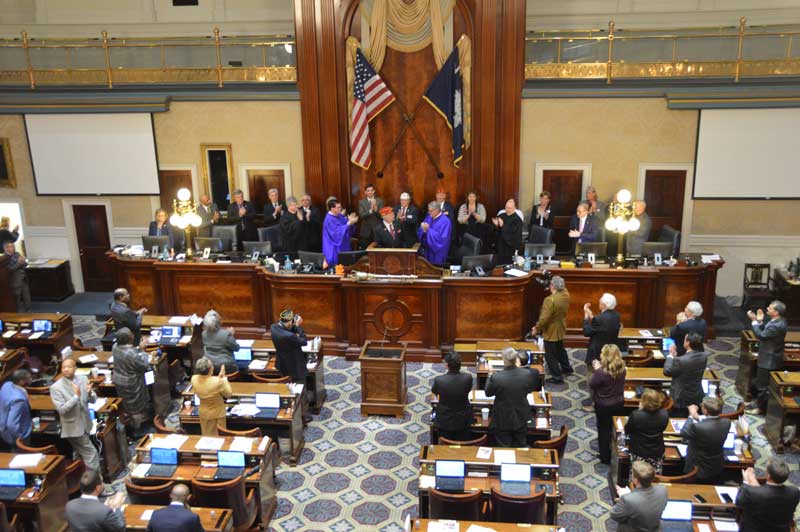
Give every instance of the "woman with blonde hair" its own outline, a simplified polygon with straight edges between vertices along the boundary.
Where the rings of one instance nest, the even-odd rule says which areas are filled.
[[[629,439],[628,446],[631,457],[631,463],[640,460],[648,463],[654,468],[657,474],[661,474],[663,470],[663,460],[664,450],[663,432],[669,421],[669,413],[663,408],[664,402],[664,394],[656,389],[646,388],[641,396],[639,409],[632,412],[629,416],[624,429]]]
[[[11,222],[9,216],[2,216],[0,219],[0,244],[1,244],[7,241],[16,242],[19,236],[19,224],[16,225],[12,231],[10,228],[10,224]]]
[[[613,433],[613,416],[624,414],[624,387],[626,368],[618,347],[613,344],[606,344],[601,350],[600,359],[592,362],[595,371],[589,383],[595,410],[600,460],[604,464],[610,464],[611,440]]]

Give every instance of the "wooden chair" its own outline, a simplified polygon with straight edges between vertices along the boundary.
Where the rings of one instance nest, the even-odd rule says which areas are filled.
[[[262,435],[261,429],[258,427],[248,430],[244,430],[240,431],[229,429],[223,427],[218,424],[217,427],[219,436],[228,436],[249,437],[260,438]]]
[[[240,476],[230,481],[222,482],[206,482],[192,479],[191,487],[194,505],[199,507],[222,508],[232,509],[233,517],[234,532],[240,532],[249,531],[254,525],[258,512],[258,507],[254,489],[245,490],[244,479]]]
[[[439,444],[442,445],[474,446],[486,446],[488,439],[488,434],[486,434],[474,439],[465,441],[451,440],[443,437],[439,437]]]
[[[36,447],[29,445],[25,444],[23,440],[17,437],[16,443],[16,447],[23,453],[29,453],[56,454],[60,454],[56,446],[52,444],[40,447]]]
[[[185,431],[181,428],[176,428],[174,429],[166,426],[164,418],[162,416],[156,415],[154,418],[154,425],[158,434],[185,434]]]
[[[481,521],[481,508],[482,492],[478,491],[458,494],[442,492],[434,489],[429,489],[429,517],[432,519],[449,519],[473,521]]]
[[[286,376],[275,378],[270,378],[262,376],[256,373],[251,373],[251,376],[255,382],[268,383],[291,383],[291,376]]]
[[[538,524],[545,524],[546,509],[545,504],[546,490],[541,490],[529,496],[515,496],[496,491],[494,487],[491,490],[488,515],[490,520],[494,522],[504,522]]]
[[[746,406],[745,402],[740,402],[737,407],[735,411],[728,413],[720,414],[719,417],[721,418],[728,419],[734,421],[741,417],[745,412],[745,406]]]
[[[241,372],[237,370],[237,371],[234,372],[229,374],[226,373],[227,379],[231,382],[235,382],[240,380],[242,376]]]
[[[688,473],[681,475],[671,476],[659,475],[655,475],[654,482],[662,483],[683,484],[692,484],[699,470],[698,466],[694,466]]]
[[[85,470],[85,464],[81,458],[76,460],[67,460],[65,464],[65,473],[68,495],[70,499],[76,498],[80,496],[80,478]],[[21,452],[28,453],[39,453],[51,455],[57,455],[61,454],[55,445],[48,445],[41,447],[35,447],[25,444],[19,437],[16,441],[16,446]]]
[[[625,359],[625,365],[628,367],[649,367],[653,363],[654,359],[652,352],[648,351],[647,355],[643,358],[631,357]]]
[[[754,304],[760,308],[766,306],[772,297],[770,281],[770,275],[771,265],[760,263],[748,263],[744,265],[743,294],[742,309],[750,308],[750,304]]]
[[[671,396],[668,396],[665,394],[664,404],[663,404],[662,408],[666,409],[664,410],[670,411],[674,406],[674,401]]]
[[[559,436],[552,439],[533,442],[531,446],[533,448],[548,449],[556,449],[559,457],[559,463],[563,463],[563,458],[568,439],[569,429],[567,425],[562,425]]]
[[[0,532],[21,532],[23,529],[22,525],[18,521],[18,516],[15,514],[9,522],[6,506],[0,501]]]
[[[129,477],[125,479],[125,485],[128,496],[132,504],[159,505],[161,506],[169,504],[170,498],[170,493],[176,482],[171,480],[161,484],[151,485],[142,485],[134,483],[132,479]]]

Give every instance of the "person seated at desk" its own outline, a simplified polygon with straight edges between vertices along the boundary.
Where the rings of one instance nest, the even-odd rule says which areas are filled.
[[[31,373],[26,369],[19,369],[13,372],[10,380],[5,382],[0,389],[0,435],[5,444],[10,448],[11,452],[18,452],[16,440],[21,439],[26,445],[30,443],[30,438],[32,430],[32,416],[26,388],[31,384]]]
[[[757,371],[752,393],[754,400],[749,406],[748,414],[763,414],[766,410],[768,394],[769,376],[770,372],[783,369],[784,343],[787,330],[787,324],[785,318],[786,307],[783,302],[775,300],[768,306],[766,314],[771,318],[768,322],[764,323],[764,311],[759,309],[757,314],[748,310],[748,316],[751,320],[752,331],[759,341]]]
[[[88,403],[98,400],[92,384],[84,376],[76,375],[77,364],[72,358],[66,358],[61,365],[62,377],[54,382],[50,388],[50,397],[59,415],[60,427],[60,436],[68,441],[74,450],[83,460],[88,470],[99,471],[100,465],[98,453],[90,437],[93,424],[89,414]]]
[[[114,300],[110,308],[110,312],[113,322],[115,331],[125,328],[129,329],[134,335],[133,341],[133,345],[138,345],[141,339],[141,331],[142,315],[149,310],[143,307],[134,312],[129,306],[131,298],[129,291],[124,288],[119,288],[114,291],[113,296]]]
[[[289,197],[287,200],[286,214],[280,217],[279,221],[284,251],[289,252],[295,252],[304,247],[303,244],[305,240],[305,225],[295,197]]]
[[[423,256],[430,262],[435,265],[445,264],[447,260],[451,239],[452,226],[450,218],[441,210],[441,204],[437,201],[428,203],[428,213],[421,224],[417,235],[422,245]]]
[[[319,252],[321,249],[321,236],[323,220],[320,211],[317,207],[312,205],[310,194],[304,194],[300,199],[300,207],[299,211],[305,226],[304,233],[305,239],[301,250]]]
[[[463,234],[469,234],[479,239],[483,238],[482,224],[486,223],[486,210],[483,204],[479,203],[477,192],[471,190],[467,195],[465,202],[459,208],[457,216],[457,221],[461,229],[458,236],[463,236]]]
[[[445,355],[445,360],[448,370],[446,374],[435,377],[432,387],[432,393],[439,397],[435,423],[441,436],[449,440],[466,441],[471,439],[470,428],[474,420],[472,407],[469,401],[469,395],[473,385],[473,376],[469,373],[461,372],[461,358],[459,354],[452,352]]]
[[[529,227],[538,226],[545,228],[551,228],[553,223],[554,215],[552,215],[551,202],[551,196],[550,192],[545,190],[541,192],[539,198],[541,202],[533,207],[531,213]]]
[[[502,263],[509,263],[514,254],[518,251],[522,243],[522,233],[523,221],[521,211],[517,210],[514,198],[506,201],[504,210],[498,213],[497,217],[493,218],[492,222],[498,230],[497,241],[497,253]]]
[[[723,447],[731,425],[731,420],[718,417],[722,410],[722,402],[718,397],[706,396],[702,402],[702,413],[705,418],[701,420],[697,405],[689,405],[689,415],[680,433],[683,439],[688,445],[687,454],[685,459],[684,472],[688,473],[696,465],[699,469],[694,482],[704,484],[717,484],[723,469],[725,456]]]
[[[668,502],[668,490],[665,485],[653,483],[656,472],[653,466],[643,461],[633,461],[631,468],[633,490],[615,485],[617,492],[620,497],[612,508],[610,518],[618,524],[617,532],[656,532],[661,530],[661,516]]]
[[[647,387],[642,394],[639,407],[629,415],[624,430],[629,439],[630,462],[642,461],[647,463],[655,469],[656,474],[661,474],[663,470],[663,460],[665,449],[663,434],[666,427],[669,422],[669,413],[663,408],[664,398],[663,393]],[[630,482],[634,481],[632,469]]]
[[[760,485],[753,468],[748,468],[742,472],[743,483],[739,489],[736,500],[736,505],[741,511],[739,526],[740,532],[789,532],[793,529],[794,513],[800,499],[800,491],[797,487],[784,485],[789,476],[789,468],[783,460],[773,456],[768,461],[766,468],[766,484]]]
[[[403,192],[400,196],[400,204],[395,207],[396,220],[400,225],[402,232],[404,243],[404,247],[411,247],[418,242],[417,233],[421,219],[419,210],[415,205],[411,203],[411,197],[409,193]]]
[[[124,327],[116,332],[116,342],[112,349],[112,354],[114,359],[112,380],[126,412],[132,420],[134,437],[138,439],[152,428],[153,412],[148,390],[143,376],[151,367],[149,355],[144,351],[146,340],[142,341],[138,347],[134,347],[134,334],[128,329]]]
[[[684,313],[686,318],[685,321],[677,323],[670,331],[670,337],[674,340],[678,354],[683,355],[685,351],[684,343],[684,339],[687,334],[691,332],[699,334],[702,342],[705,338],[706,332],[706,321],[700,317],[703,312],[703,307],[698,301],[691,301],[685,306]]]
[[[226,420],[225,399],[231,397],[232,390],[227,378],[224,364],[220,368],[218,376],[213,376],[214,366],[211,360],[206,357],[200,357],[195,366],[195,373],[191,379],[193,392],[197,395],[200,401],[198,415],[202,436],[218,436],[218,425],[226,429]]]
[[[67,502],[65,509],[66,518],[71,532],[125,532],[126,526],[124,515],[124,510],[127,505],[123,504],[125,497],[125,492],[119,492],[107,499],[105,504],[99,502],[98,496],[103,492],[103,484],[99,473],[94,470],[87,470],[81,477],[80,481],[81,497]]]
[[[16,242],[19,237],[19,223],[13,229],[10,229],[10,218],[7,216],[2,216],[0,219],[0,242],[5,242],[7,241]]]
[[[627,256],[636,255],[642,255],[643,243],[649,240],[652,227],[652,222],[649,216],[646,212],[646,202],[642,200],[637,200],[634,204],[633,208],[635,217],[638,219],[640,224],[638,229],[630,231],[625,235],[626,247]]]
[[[9,258],[5,266],[9,271],[9,286],[16,302],[16,308],[17,312],[31,312],[31,300],[29,284],[27,273],[28,262],[25,256],[16,251],[14,242],[10,241],[3,242],[3,252]]]
[[[599,458],[602,464],[609,464],[611,457],[611,439],[613,432],[613,417],[622,414],[624,410],[624,388],[626,368],[618,347],[613,344],[608,344],[602,347],[600,360],[594,360],[592,364],[595,370],[589,382],[595,412],[598,437]]]
[[[667,354],[663,370],[664,375],[672,378],[670,385],[670,395],[674,402],[673,415],[679,417],[684,417],[688,411],[687,407],[692,404],[698,405],[703,399],[705,393],[702,387],[702,382],[707,365],[708,355],[703,349],[702,337],[696,333],[689,333],[683,339],[684,354],[679,356],[676,345],[671,345],[669,354]]]
[[[263,210],[264,221],[269,225],[279,221],[282,216],[287,209],[286,205],[279,197],[279,192],[277,188],[270,188],[268,191],[268,200],[265,204]]]
[[[237,227],[237,241],[240,243],[244,241],[256,241],[258,238],[255,223],[256,210],[252,203],[244,200],[243,191],[240,189],[235,189],[232,194],[233,201],[228,208],[227,213],[227,218],[231,221],[236,223]]]
[[[510,347],[506,347],[502,352],[504,367],[502,371],[490,375],[485,386],[485,393],[487,397],[495,397],[489,429],[493,434],[499,447],[527,447],[527,438],[528,424],[531,419],[531,409],[527,399],[528,394],[536,390],[538,382],[533,372],[519,367],[519,357],[517,351]]]
[[[576,210],[576,214],[571,217],[569,228],[569,236],[571,240],[571,251],[574,255],[577,243],[590,242],[594,242],[597,238],[597,232],[599,228],[596,218],[589,215],[588,204],[584,203],[580,203]]]
[[[400,225],[395,220],[394,210],[390,207],[383,207],[380,211],[382,222],[373,228],[373,235],[372,239],[378,248],[401,248],[405,247],[404,242],[404,236]]]
[[[189,488],[185,484],[179,483],[173,486],[170,495],[170,503],[167,507],[154,511],[148,523],[147,532],[204,532],[199,516],[190,510],[187,500],[190,494]]]
[[[279,322],[271,325],[270,330],[272,339],[276,352],[276,366],[282,376],[289,376],[294,383],[304,383],[308,373],[306,355],[302,349],[307,343],[306,335],[301,325],[303,321],[301,315],[295,315],[291,309],[286,309],[281,312]]]
[[[205,314],[203,322],[204,328],[202,335],[204,350],[204,356],[213,363],[215,371],[224,365],[226,372],[233,373],[237,371],[238,367],[234,358],[233,353],[239,349],[239,345],[234,338],[232,328],[222,329],[222,319],[218,312],[212,309]]]
[[[164,209],[160,208],[155,211],[154,221],[150,221],[148,233],[149,236],[165,236],[169,237],[169,247],[170,255],[174,255],[175,241],[172,227],[168,220],[168,212]]]
[[[358,216],[354,213],[350,213],[348,217],[344,217],[342,205],[336,198],[330,198],[327,203],[328,212],[323,223],[322,248],[325,259],[324,269],[325,268],[338,264],[338,256],[339,252],[350,251],[350,238],[355,230],[355,225],[358,221]]]

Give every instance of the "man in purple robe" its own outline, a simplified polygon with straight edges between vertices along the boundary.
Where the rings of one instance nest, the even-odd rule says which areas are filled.
[[[344,251],[350,251],[350,238],[354,231],[355,225],[358,220],[358,216],[353,213],[346,217],[342,214],[343,210],[340,202],[334,198],[327,201],[328,212],[325,218],[323,225],[322,237],[323,241],[322,250],[328,266],[332,266],[338,263],[338,253]]]
[[[450,218],[442,213],[440,203],[433,201],[428,204],[428,213],[418,230],[418,236],[423,248],[425,258],[433,264],[446,264],[451,238],[451,234],[452,226]]]

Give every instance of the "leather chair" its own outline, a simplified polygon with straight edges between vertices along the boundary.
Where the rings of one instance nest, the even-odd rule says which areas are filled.
[[[12,516],[10,522],[8,518],[8,513],[5,505],[0,501],[0,532],[20,532],[23,530],[23,526],[19,523],[17,515]]]
[[[245,490],[245,486],[242,475],[230,481],[222,482],[206,482],[192,479],[191,487],[193,502],[197,507],[220,508],[228,508],[232,510],[234,531],[239,532],[249,531],[253,527],[258,514],[258,506],[254,489]]]
[[[661,227],[658,239],[659,242],[672,242],[672,256],[676,257],[680,254],[681,232],[668,225],[665,225]]]
[[[237,225],[213,225],[211,236],[213,237],[222,239],[224,246],[224,251],[238,251],[237,232]]]
[[[741,417],[745,412],[745,402],[739,402],[735,411],[728,413],[724,413],[719,415],[720,418],[728,419],[734,421]]]
[[[586,254],[590,253],[594,253],[597,259],[599,259],[607,257],[608,243],[604,241],[598,241],[596,242],[576,243],[575,254],[576,256],[582,253]]]
[[[291,382],[291,377],[287,376],[272,378],[261,376],[253,372],[250,376],[251,376],[255,382],[266,383],[280,384],[287,383]]]
[[[245,241],[242,243],[243,247],[243,252],[248,256],[252,255],[253,251],[259,250],[260,256],[264,257],[272,255],[272,243],[269,241]]]
[[[559,459],[559,463],[563,463],[563,458],[564,456],[569,434],[569,429],[567,425],[562,425],[559,436],[548,440],[542,440],[534,442],[531,446],[532,448],[549,449],[554,449],[557,451]]]
[[[535,225],[529,228],[529,232],[527,242],[537,244],[553,244],[554,230],[550,228],[546,228]]]
[[[125,481],[126,492],[132,504],[157,505],[163,506],[169,504],[170,500],[170,493],[176,481],[170,480],[162,484],[148,485],[137,484],[128,476]]]
[[[482,247],[482,241],[474,235],[468,233],[464,233],[461,246],[456,251],[456,262],[460,263],[461,259],[464,257],[478,255],[480,254]]]
[[[66,460],[65,465],[65,475],[68,495],[70,499],[76,498],[80,496],[80,478],[85,470],[85,465],[82,459]],[[41,447],[34,447],[26,444],[18,437],[16,441],[16,446],[21,452],[34,454],[39,453],[51,455],[59,455],[61,454],[55,445],[48,445]]]
[[[238,431],[222,427],[223,426],[218,425],[217,428],[220,437],[226,436],[243,437],[257,438],[261,438],[262,434],[261,429],[257,427],[247,430]]]
[[[654,482],[662,483],[683,484],[692,484],[699,470],[698,466],[694,466],[688,473],[680,475],[675,476],[655,475]]]
[[[258,235],[259,241],[265,242],[270,241],[272,251],[279,251],[283,249],[282,240],[282,233],[278,224],[267,227],[262,227],[258,228]]]
[[[550,243],[543,244],[537,243],[525,243],[524,254],[534,259],[535,259],[537,255],[541,255],[545,260],[549,257],[554,257],[556,254],[556,244]]]
[[[537,524],[545,524],[546,509],[545,504],[546,490],[541,490],[529,496],[515,496],[499,492],[493,486],[490,495],[488,518],[494,522],[503,522]]]
[[[661,254],[663,260],[667,260],[671,256],[673,256],[673,244],[669,242],[644,242],[642,245],[642,251],[641,255],[644,257],[654,257],[655,253]]]
[[[488,439],[488,434],[485,434],[475,439],[464,441],[452,440],[442,437],[439,438],[439,445],[447,445],[470,446],[474,446],[478,447],[482,446],[486,446]]]
[[[181,428],[176,428],[174,429],[167,426],[163,417],[157,414],[154,418],[154,425],[158,434],[185,434],[185,431]]]
[[[206,248],[210,248],[211,253],[221,253],[231,248],[231,244],[225,239],[218,237],[196,237],[193,241],[194,252],[201,252]]]
[[[464,493],[446,493],[433,489],[429,489],[429,519],[448,519],[472,521],[481,521],[481,503],[483,495],[481,491],[477,491]]]

